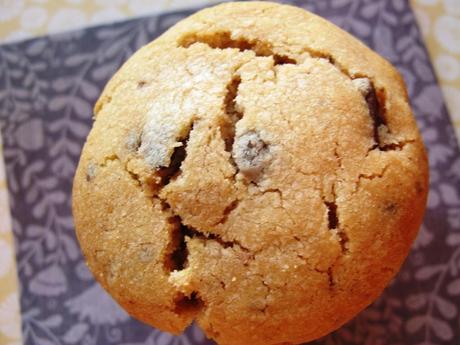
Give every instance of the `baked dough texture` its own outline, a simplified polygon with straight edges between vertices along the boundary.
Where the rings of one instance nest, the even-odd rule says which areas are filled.
[[[73,206],[77,234],[88,265],[101,285],[134,317],[167,332],[178,334],[195,320],[205,333],[222,345],[295,344],[315,339],[339,327],[376,299],[401,266],[420,225],[425,207],[428,184],[427,157],[408,102],[405,84],[393,66],[350,35],[324,19],[298,8],[266,2],[226,3],[195,13],[135,53],[110,80],[95,107],[95,122],[85,144],[74,181]]]

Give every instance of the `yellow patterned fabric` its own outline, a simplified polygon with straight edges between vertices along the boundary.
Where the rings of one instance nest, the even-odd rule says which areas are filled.
[[[0,345],[6,345],[21,344],[21,338],[19,305],[19,301],[18,297],[19,293],[16,270],[16,262],[15,258],[10,213],[8,202],[7,190],[2,148],[0,144],[0,215]]]
[[[447,106],[456,130],[457,138],[460,139],[460,0],[411,0],[412,5],[428,49],[446,101]]]
[[[64,0],[57,1],[44,0],[0,0],[0,43],[4,43],[45,34],[55,33],[119,20],[187,7],[206,5],[218,2],[221,0]],[[460,138],[460,0],[410,0],[417,18],[428,48],[453,121],[456,128],[458,138]],[[7,196],[7,192],[3,161],[3,155],[0,149],[0,345],[21,344],[19,304],[18,299],[19,292],[17,282],[13,241]]]

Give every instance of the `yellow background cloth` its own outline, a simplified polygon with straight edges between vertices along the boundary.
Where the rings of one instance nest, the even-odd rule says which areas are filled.
[[[20,312],[18,299],[19,291],[17,282],[16,263],[14,252],[13,238],[9,206],[8,201],[8,195],[3,157],[3,151],[0,142],[0,345],[5,345],[22,344],[21,339],[21,331]]]
[[[460,142],[460,0],[412,0],[411,2],[420,28],[429,52],[436,73],[453,123],[456,130],[457,138]]]
[[[188,7],[195,7],[219,2],[219,0],[103,0],[62,0],[58,1],[38,0],[0,0],[0,43],[12,42],[21,39],[60,32],[140,16]],[[458,138],[460,138],[460,0],[411,0],[411,2],[437,74]],[[19,294],[16,271],[14,250],[3,161],[3,154],[0,148],[0,345],[21,344],[20,323],[20,315],[18,298]]]

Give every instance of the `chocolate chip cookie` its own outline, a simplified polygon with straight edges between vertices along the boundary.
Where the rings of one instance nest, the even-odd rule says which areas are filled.
[[[404,83],[394,67],[356,39],[329,22],[300,8],[266,2],[227,3],[195,13],[134,54],[108,83],[95,107],[95,121],[81,155],[73,190],[73,208],[78,238],[90,268],[101,285],[134,317],[159,329],[178,334],[195,320],[208,336],[223,345],[294,344],[316,339],[339,327],[378,297],[403,262],[420,225],[425,207],[428,181],[427,158],[408,100]]]

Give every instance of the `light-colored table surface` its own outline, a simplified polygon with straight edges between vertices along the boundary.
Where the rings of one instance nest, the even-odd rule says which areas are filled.
[[[0,44],[51,33],[55,33],[128,18],[188,7],[192,7],[219,2],[215,0],[154,0],[62,0],[58,1],[42,0],[5,0],[0,3]],[[415,12],[440,83],[458,138],[460,138],[460,0],[410,0]],[[3,156],[0,148],[0,345],[21,344],[19,304],[18,300],[19,292],[17,281],[13,241],[7,196],[7,187],[3,163]]]

